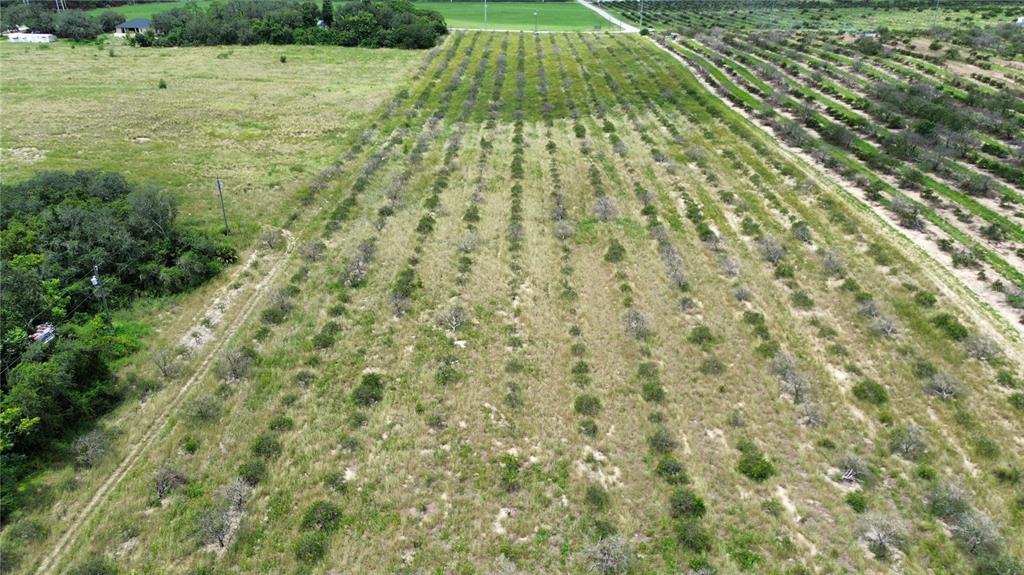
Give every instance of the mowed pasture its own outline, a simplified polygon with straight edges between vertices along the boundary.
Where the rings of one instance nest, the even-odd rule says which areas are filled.
[[[416,2],[417,6],[425,9],[436,10],[442,14],[449,26],[453,28],[532,31],[536,29],[542,31],[573,31],[614,30],[619,28],[577,2],[490,2],[487,7],[487,22],[485,27],[483,2]]]
[[[188,2],[181,0],[176,1],[160,2],[154,2],[135,4],[127,4],[119,6],[94,8],[86,11],[91,15],[96,16],[105,12],[110,11],[116,12],[124,15],[127,20],[139,18],[151,19],[154,15],[177,8],[185,8],[194,3],[198,8],[204,9],[210,5],[213,0],[192,0]]]
[[[39,170],[112,170],[138,182],[156,185],[177,195],[183,219],[214,228],[221,221],[214,178],[223,179],[229,220],[240,247],[248,246],[262,225],[282,225],[289,217],[300,182],[305,184],[336,157],[346,138],[383,100],[392,96],[414,67],[419,54],[406,51],[294,46],[217,47],[181,49],[142,49],[119,45],[77,45],[61,42],[43,47],[0,43],[5,78],[0,87],[3,173],[7,180],[23,178]]]
[[[38,479],[38,505],[4,532],[9,572],[30,573],[45,555],[53,573],[93,560],[109,561],[125,571],[181,573],[380,572],[586,572],[596,560],[628,549],[633,572],[674,572],[710,564],[725,572],[887,572],[896,560],[903,573],[968,572],[978,560],[1023,552],[1017,440],[1022,434],[1019,342],[992,328],[996,322],[937,265],[832,180],[781,148],[704,89],[686,67],[639,35],[455,33],[422,60],[408,86],[386,102],[293,234],[290,251],[265,244],[255,263],[283,261],[281,272],[250,299],[259,312],[243,320],[208,364],[182,355],[180,373],[158,371],[154,356],[140,357],[132,372],[160,383],[144,403],[130,404],[103,423],[112,437],[108,456],[92,469],[63,468]],[[990,525],[982,546],[964,542],[961,518]],[[929,503],[955,488],[960,516]]]

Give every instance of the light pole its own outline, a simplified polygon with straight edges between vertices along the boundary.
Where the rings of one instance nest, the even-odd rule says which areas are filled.
[[[640,0],[640,28],[643,29],[644,25],[643,26],[644,16],[644,0]]]
[[[536,9],[533,14],[535,18],[535,34],[539,34],[538,25],[538,12]]]
[[[484,27],[485,31],[487,29],[488,19],[487,4],[487,0],[484,0]]]

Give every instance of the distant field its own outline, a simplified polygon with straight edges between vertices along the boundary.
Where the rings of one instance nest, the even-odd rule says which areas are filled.
[[[114,7],[97,8],[87,11],[92,15],[108,11],[113,11],[123,14],[127,19],[140,18],[152,18],[153,15],[179,7],[184,7],[186,3],[181,1],[152,3]],[[199,6],[204,8],[208,6],[212,0],[195,0]]]
[[[592,30],[598,27],[603,30],[619,28],[578,3],[498,2],[488,4],[488,29],[533,30],[535,25],[534,11],[537,11],[536,24],[539,30],[556,31]],[[451,28],[484,29],[483,10],[483,2],[422,2],[417,5],[441,12]]]
[[[551,31],[566,31],[593,30],[597,25],[603,30],[618,28],[581,5],[573,2],[546,3],[541,2],[502,2],[488,4],[488,29],[533,30],[535,25],[534,11],[538,12],[535,23],[540,30]],[[422,2],[417,4],[424,8],[436,10],[443,14],[449,26],[456,28],[484,29],[483,2]],[[107,8],[100,8],[89,11],[93,14],[111,10],[124,14],[126,18],[150,18],[155,14],[184,6],[184,2],[167,2]],[[201,7],[209,6],[211,0],[198,0]],[[340,7],[345,2],[335,2],[335,8]]]
[[[927,29],[936,26],[942,27],[983,26],[1013,22],[1017,16],[1024,16],[1024,6],[997,5],[989,8],[980,3],[977,9],[903,10],[875,8],[820,8],[806,9],[782,8],[772,11],[768,2],[759,8],[740,8],[725,10],[695,10],[673,1],[647,2],[644,12],[644,25],[661,30],[718,27],[741,29],[806,29],[832,31],[849,31],[876,30],[883,27],[894,31]],[[624,0],[600,2],[601,7],[609,9],[633,22],[640,23],[640,5],[636,1]]]
[[[424,52],[326,47],[273,46],[148,49],[124,47],[96,49],[59,43],[48,49],[3,43],[0,48],[5,77],[0,92],[2,143],[0,161],[5,180],[24,179],[40,169],[100,169],[120,171],[130,178],[179,193],[184,218],[216,225],[218,217],[213,178],[221,176],[226,184],[229,218],[241,229],[243,239],[255,231],[259,222],[270,224],[288,217],[283,207],[291,193],[339,155],[340,137],[395,91],[399,80],[409,76]],[[161,78],[167,82],[167,89],[158,89]]]

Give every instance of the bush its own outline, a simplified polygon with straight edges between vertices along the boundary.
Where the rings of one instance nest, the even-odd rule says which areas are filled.
[[[256,457],[267,459],[271,459],[277,457],[282,451],[282,444],[275,438],[267,434],[263,434],[256,438],[251,446],[250,451]]]
[[[926,450],[927,446],[926,438],[924,432],[916,426],[912,426],[906,427],[900,427],[896,428],[891,432],[889,446],[892,453],[910,461],[916,461],[923,455]]]
[[[589,417],[594,417],[601,411],[601,402],[596,396],[589,394],[581,394],[575,399],[574,408],[578,414]]]
[[[926,495],[926,504],[929,512],[938,518],[948,521],[953,519],[970,511],[971,507],[970,497],[966,490],[958,483],[941,482],[932,486]]]
[[[92,467],[105,457],[110,448],[110,437],[108,433],[100,429],[96,429],[77,438],[72,445],[72,450],[74,454],[76,464],[81,467]]]
[[[332,503],[324,501],[319,501],[312,504],[305,512],[299,529],[306,531],[317,531],[329,533],[335,531],[338,527],[342,518],[342,513],[339,507]]]
[[[367,373],[362,376],[360,383],[352,392],[352,400],[358,405],[368,407],[380,402],[383,398],[385,384],[382,375],[375,373]]]
[[[656,475],[660,477],[671,485],[681,485],[688,484],[690,480],[684,465],[671,455],[667,455],[660,460],[657,465],[655,471]]]
[[[854,385],[852,389],[853,395],[860,400],[875,405],[880,405],[885,404],[888,400],[887,393],[884,387],[880,384],[871,379],[863,379]]]
[[[580,432],[589,437],[595,437],[598,431],[596,422],[591,419],[582,419],[579,424],[579,428]]]
[[[267,467],[263,460],[258,459],[254,459],[243,463],[239,466],[238,473],[239,477],[247,484],[254,487],[266,479],[267,475]]]
[[[885,559],[890,557],[895,551],[904,547],[906,543],[906,528],[901,520],[895,517],[878,513],[867,515],[861,522],[859,530],[869,549],[877,559]]]
[[[692,328],[687,340],[691,343],[700,346],[705,349],[715,342],[715,338],[710,329],[706,326],[701,325]]]
[[[624,260],[626,251],[623,245],[617,240],[613,239],[608,247],[604,257],[606,262],[617,263]]]
[[[762,482],[775,475],[776,471],[774,467],[764,456],[758,447],[748,440],[744,439],[738,443],[737,448],[741,454],[737,466],[737,470],[743,475],[757,482]]]
[[[648,445],[655,453],[662,454],[667,454],[674,450],[679,445],[671,431],[663,425],[659,425],[655,430],[648,438]]]
[[[608,535],[586,549],[585,554],[590,571],[602,575],[612,575],[627,572],[632,562],[633,553],[628,543],[622,538],[616,535]]]
[[[858,490],[848,493],[845,499],[846,503],[850,506],[853,511],[858,514],[863,513],[867,510],[867,499],[863,492],[863,491]]]
[[[679,543],[684,549],[694,553],[706,553],[712,550],[712,537],[698,519],[685,519],[677,522],[675,530],[677,539]]]
[[[602,487],[598,485],[588,485],[585,491],[585,496],[584,498],[587,505],[594,510],[602,510],[606,508],[609,502],[609,496],[606,490]]]
[[[931,318],[930,322],[939,329],[949,338],[955,341],[961,341],[968,337],[968,329],[954,316],[948,313],[941,313]]]
[[[168,86],[166,81],[165,80],[161,78],[158,83],[158,88],[161,89],[167,89]]]
[[[673,518],[680,519],[695,519],[702,518],[706,512],[706,508],[703,499],[686,487],[677,487],[670,497],[670,514]]]
[[[283,415],[279,415],[271,418],[268,423],[269,430],[278,431],[285,431],[292,430],[295,425],[292,419]]]
[[[293,549],[296,559],[301,563],[310,564],[318,562],[325,557],[327,549],[327,535],[323,532],[316,531],[310,532],[302,533],[294,545]]]
[[[626,333],[632,337],[642,340],[647,338],[650,334],[647,316],[642,313],[635,310],[629,310],[625,315],[624,320]]]
[[[956,517],[950,526],[954,538],[961,547],[969,554],[976,557],[995,557],[1002,547],[1003,539],[995,522],[986,514],[972,510]]]
[[[155,491],[157,498],[161,500],[172,492],[187,484],[187,479],[184,474],[170,467],[164,466],[156,471],[154,478]]]
[[[941,399],[956,399],[962,395],[962,388],[959,382],[951,376],[942,373],[938,373],[928,378],[925,383],[925,389],[927,393]]]
[[[1011,406],[1020,411],[1024,411],[1024,393],[1017,392],[1009,396],[1008,401]]]

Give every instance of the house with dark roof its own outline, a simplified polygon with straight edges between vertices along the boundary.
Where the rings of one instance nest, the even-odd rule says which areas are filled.
[[[151,27],[151,20],[140,18],[129,20],[116,26],[115,30],[115,34],[125,36],[130,34],[143,33]]]

